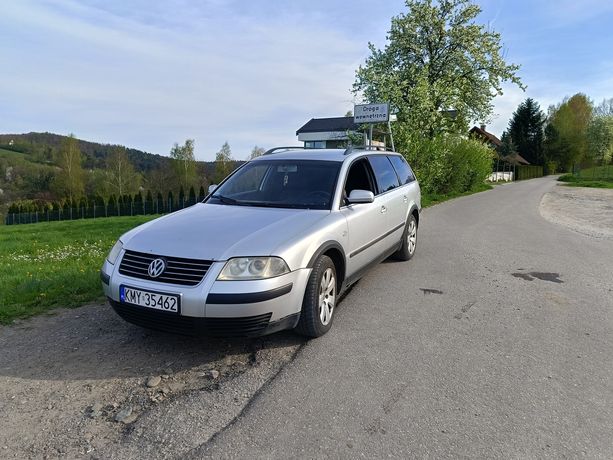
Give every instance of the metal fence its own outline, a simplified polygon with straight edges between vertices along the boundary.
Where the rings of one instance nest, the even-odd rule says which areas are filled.
[[[196,204],[199,200],[191,199],[185,199],[180,203],[169,201],[149,201],[125,204],[95,205],[65,208],[54,210],[48,210],[30,212],[14,213],[8,213],[4,220],[6,225],[31,224],[35,223],[55,221],[64,221],[110,217],[164,214],[170,213]]]
[[[575,176],[581,179],[590,180],[602,180],[609,181],[613,180],[613,164],[600,165],[596,165],[588,163],[583,163],[583,164],[576,166],[573,172]]]

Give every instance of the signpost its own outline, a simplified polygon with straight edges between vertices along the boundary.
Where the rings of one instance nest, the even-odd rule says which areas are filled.
[[[376,104],[362,104],[354,106],[354,122],[357,124],[369,124],[369,137],[368,144],[369,148],[372,147],[373,125],[377,123],[387,123],[389,131],[392,146],[392,150],[395,150],[394,145],[390,122],[389,103],[380,103]]]

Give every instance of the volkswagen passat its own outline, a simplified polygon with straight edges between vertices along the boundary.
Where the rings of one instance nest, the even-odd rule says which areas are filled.
[[[420,188],[410,167],[402,156],[396,153],[367,150],[309,150],[283,148],[275,149],[237,169],[218,186],[212,186],[209,195],[203,202],[144,224],[122,235],[110,252],[101,270],[104,291],[115,311],[126,320],[141,326],[178,333],[247,336],[263,335],[284,329],[295,329],[306,336],[315,337],[325,334],[331,327],[339,295],[375,264],[392,255],[401,260],[409,260],[415,252],[420,209]]]

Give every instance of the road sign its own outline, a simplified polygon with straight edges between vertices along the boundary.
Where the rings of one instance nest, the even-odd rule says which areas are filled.
[[[389,122],[389,104],[384,103],[382,104],[370,104],[354,105],[354,122],[358,124],[365,123],[372,123]]]

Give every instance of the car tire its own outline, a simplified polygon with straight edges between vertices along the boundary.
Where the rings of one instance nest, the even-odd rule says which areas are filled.
[[[393,256],[396,260],[407,261],[411,259],[415,253],[417,240],[417,230],[418,228],[415,216],[411,213],[409,216],[403,233],[401,247]]]
[[[325,334],[331,327],[335,309],[338,298],[338,284],[335,266],[333,262],[328,256],[322,255],[316,260],[306,287],[300,318],[298,324],[295,329],[299,334],[309,337],[319,337]]]

